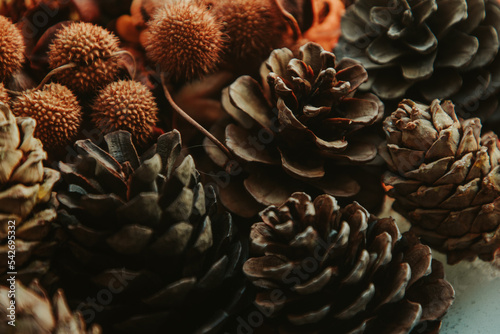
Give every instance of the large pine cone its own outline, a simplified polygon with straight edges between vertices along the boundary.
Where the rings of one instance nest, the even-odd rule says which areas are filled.
[[[452,103],[448,101],[441,103],[437,99],[429,106],[416,103],[410,100],[403,100],[396,111],[383,122],[387,138],[387,145],[382,145],[381,153],[392,171],[384,174],[384,183],[392,188],[388,193],[396,199],[394,208],[405,216],[413,225],[412,230],[422,237],[425,242],[448,254],[448,262],[454,263],[464,258],[472,259],[478,255],[482,260],[492,260],[500,246],[500,154],[498,137],[491,132],[481,136],[481,124],[479,119],[458,120]]]
[[[17,272],[18,279],[28,283],[35,277],[40,278],[50,269],[49,257],[57,244],[48,236],[52,230],[52,223],[57,216],[55,199],[52,192],[53,185],[59,180],[59,173],[52,169],[44,168],[42,162],[47,156],[40,141],[33,137],[36,124],[35,119],[29,118],[15,117],[7,105],[0,102],[0,280],[5,281],[5,272]]]
[[[432,259],[430,247],[420,244],[417,237],[411,234],[401,235],[393,218],[377,219],[356,202],[340,209],[334,197],[322,194],[313,201],[305,193],[295,193],[280,207],[271,206],[261,213],[262,222],[254,224],[251,231],[252,251],[257,257],[250,258],[245,264],[243,269],[248,278],[260,289],[255,301],[265,315],[276,318],[280,333],[328,333],[349,334],[434,333],[438,332],[441,318],[453,302],[454,290],[445,279],[441,262]]]
[[[394,99],[398,101],[405,97],[421,101],[430,102],[435,99],[452,99],[457,105],[457,110],[466,113],[491,113],[498,105],[497,93],[500,89],[500,58],[498,54],[500,34],[500,7],[496,0],[418,0],[359,0],[348,8],[342,20],[342,38],[336,48],[337,53],[360,61],[369,72],[370,79],[368,85],[361,87],[370,89],[382,99]]]
[[[15,327],[8,324],[10,320],[11,310],[7,309],[11,306],[9,297],[8,297],[10,286],[0,286],[0,316],[5,320],[0,323],[0,332],[6,334],[22,333],[29,334],[101,334],[102,332],[99,326],[94,325],[87,330],[81,314],[71,312],[67,304],[64,294],[62,290],[57,291],[52,301],[48,298],[46,293],[35,279],[27,288],[20,282],[16,282],[15,293]]]
[[[139,158],[131,141],[131,133],[120,131],[105,135],[108,153],[88,140],[77,141],[76,148],[79,153],[74,164],[60,162],[60,167],[66,189],[58,194],[61,208],[59,215],[61,223],[68,234],[67,245],[69,252],[59,260],[68,296],[83,302],[78,305],[87,321],[97,319],[104,329],[117,333],[137,333],[143,331],[150,333],[215,333],[227,323],[245,289],[241,269],[247,253],[239,237],[230,215],[226,212],[218,214],[213,189],[201,184],[191,156],[185,157],[178,167],[175,163],[181,152],[180,134],[176,131],[162,135],[155,146]],[[97,304],[90,302],[89,296],[93,297]]]
[[[250,76],[241,77],[222,92],[222,105],[237,123],[232,122],[223,128],[219,123],[219,131],[214,127],[214,132],[225,138],[226,145],[239,160],[243,162],[247,175],[240,190],[246,194],[244,211],[234,206],[234,199],[242,197],[228,192],[237,186],[221,187],[221,199],[226,206],[241,215],[250,216],[259,212],[248,208],[251,200],[264,206],[282,204],[295,190],[310,190],[342,197],[354,196],[359,190],[359,184],[347,175],[339,163],[363,164],[375,159],[376,147],[372,141],[360,131],[383,117],[383,106],[379,99],[371,94],[356,95],[356,90],[367,78],[367,73],[361,65],[354,61],[347,59],[337,62],[333,53],[324,51],[318,44],[308,43],[301,47],[299,57],[295,58],[292,52],[286,48],[275,50],[261,68],[262,86]],[[210,142],[206,141],[207,154],[222,167],[227,163],[225,157],[217,155],[217,151]]]

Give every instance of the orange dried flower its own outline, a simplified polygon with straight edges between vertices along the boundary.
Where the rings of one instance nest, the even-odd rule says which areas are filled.
[[[25,47],[23,37],[19,29],[7,18],[0,15],[0,82],[4,80],[21,68],[24,60],[24,55]]]
[[[118,58],[114,56],[119,49],[119,40],[114,34],[99,26],[90,23],[83,22],[79,23],[73,23],[59,30],[53,42],[50,46],[49,55],[49,64],[52,69],[74,62],[77,66],[60,72],[56,76],[59,81],[75,91],[82,92],[90,91],[103,87],[110,82],[114,81],[119,70]]]
[[[36,120],[37,124],[34,136],[40,139],[47,150],[61,148],[73,141],[78,133],[82,118],[81,108],[78,103],[77,99],[73,92],[65,86],[57,83],[51,83],[44,86],[40,89],[27,90],[11,102],[12,110],[16,116],[25,117],[30,117]]]
[[[159,64],[162,70],[168,72],[175,80],[190,80],[198,78],[215,70],[220,60],[224,45],[222,29],[221,25],[206,7],[196,2],[181,1],[168,3],[157,11],[153,19],[149,24],[145,45],[146,52],[151,60]]]
[[[121,80],[110,84],[102,89],[94,102],[92,107],[93,111],[92,118],[94,125],[106,134],[118,130],[125,130],[130,132],[137,143],[142,144],[147,143],[152,136],[153,128],[158,120],[157,115],[158,109],[152,93],[148,88],[139,82],[128,80]]]

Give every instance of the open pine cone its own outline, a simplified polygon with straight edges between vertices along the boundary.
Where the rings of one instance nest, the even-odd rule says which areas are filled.
[[[94,325],[87,330],[80,313],[72,313],[67,304],[64,294],[62,290],[57,291],[52,301],[47,297],[47,294],[35,279],[27,288],[21,282],[16,282],[15,315],[15,327],[8,324],[10,312],[10,299],[8,298],[9,286],[0,286],[0,316],[5,320],[0,323],[0,332],[6,334],[22,333],[25,334],[101,334],[102,332],[99,326]]]
[[[500,6],[496,0],[459,0],[455,1],[435,0],[412,1],[400,0],[391,1],[387,0],[358,0],[348,8],[342,20],[342,37],[336,49],[337,53],[360,61],[369,72],[370,79],[368,84],[362,88],[370,89],[382,99],[393,99],[397,102],[406,96],[420,101],[430,102],[435,99],[452,99],[457,105],[457,109],[464,113],[489,114],[496,109],[498,102],[497,94],[500,89],[500,58],[498,54],[500,35]]]
[[[59,179],[59,173],[52,169],[43,167],[42,161],[47,157],[40,141],[33,137],[36,124],[35,119],[29,118],[15,117],[7,105],[0,103],[0,280],[5,281],[5,272],[17,272],[17,278],[26,283],[36,277],[40,278],[49,270],[50,264],[48,259],[55,246],[55,241],[46,238],[51,231],[51,226],[57,215],[56,210],[56,203],[52,191],[53,186]],[[9,248],[9,239],[15,241],[15,252]],[[12,268],[9,264],[10,260],[15,260]],[[11,239],[14,234],[16,239]]]
[[[166,332],[215,333],[226,324],[234,311],[245,288],[241,268],[247,254],[228,212],[218,214],[214,193],[211,187],[203,188],[191,156],[185,157],[179,165],[175,164],[181,152],[180,135],[176,130],[160,136],[157,144],[139,158],[131,141],[130,132],[118,131],[105,136],[108,153],[88,140],[76,141],[76,148],[79,153],[74,164],[59,163],[66,189],[58,194],[61,207],[59,214],[61,224],[68,234],[67,245],[68,252],[58,261],[70,300],[77,299],[86,321],[92,321],[95,317],[105,330],[115,333],[162,333]],[[97,296],[98,304],[86,303],[87,296]]]
[[[453,263],[465,258],[473,259],[477,256],[484,260],[492,260],[500,247],[500,146],[497,136],[492,133],[484,134],[481,138],[481,123],[478,119],[458,120],[452,102],[435,100],[429,106],[416,103],[410,100],[403,100],[396,111],[383,122],[388,144],[381,145],[381,153],[392,171],[384,174],[384,183],[392,188],[388,194],[395,198],[394,208],[408,219],[413,225],[412,230],[427,243],[448,254],[448,262]]]
[[[377,219],[356,202],[341,208],[333,197],[321,194],[313,201],[304,193],[295,193],[280,207],[269,207],[261,213],[262,222],[253,224],[251,234],[251,249],[255,256],[250,258],[243,267],[245,274],[260,290],[255,301],[264,314],[274,318],[280,333],[392,334],[397,333],[438,333],[440,325],[440,320],[454,300],[454,290],[445,279],[442,264],[432,258],[430,247],[421,244],[416,236],[407,233],[402,236],[392,218]]]
[[[222,105],[237,123],[230,122],[220,134],[225,140],[227,146],[240,161],[248,174],[238,192],[247,194],[244,202],[255,201],[264,206],[282,204],[294,191],[309,189],[342,197],[348,197],[359,193],[359,184],[347,175],[340,164],[364,164],[373,160],[376,155],[376,148],[371,137],[359,131],[381,119],[383,112],[383,105],[378,98],[371,94],[355,94],[357,89],[367,78],[367,73],[359,63],[347,59],[337,62],[333,53],[325,51],[317,44],[307,43],[301,47],[299,57],[295,58],[292,52],[286,48],[275,50],[261,68],[262,86],[250,76],[241,76],[222,93]],[[226,206],[240,215],[251,216],[259,211],[248,210],[248,203],[243,211],[230,202],[243,195],[228,194],[235,186],[221,188],[221,199]],[[227,162],[209,142],[205,141],[206,151],[219,166],[224,166]],[[221,128],[224,124],[218,124],[214,129]]]

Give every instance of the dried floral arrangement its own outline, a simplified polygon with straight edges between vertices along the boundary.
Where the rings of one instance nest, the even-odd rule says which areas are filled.
[[[455,299],[455,292],[434,252],[445,253],[448,264],[478,259],[489,263],[500,259],[500,142],[495,132],[500,130],[500,4],[495,0],[64,0],[0,0],[0,309],[2,333],[268,333],[411,334],[440,332],[444,317]],[[380,215],[383,203],[391,203],[403,221]],[[408,231],[401,230],[405,223],[412,225]]]

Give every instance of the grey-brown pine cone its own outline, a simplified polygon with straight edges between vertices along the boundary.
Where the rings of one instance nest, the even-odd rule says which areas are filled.
[[[231,217],[227,212],[218,212],[212,187],[203,187],[191,156],[180,158],[181,144],[179,132],[173,131],[160,136],[156,145],[139,158],[128,132],[118,131],[105,136],[107,151],[87,140],[75,142],[78,153],[74,163],[61,162],[59,166],[64,182],[64,189],[58,194],[60,222],[67,234],[66,249],[58,261],[61,274],[70,301],[77,300],[75,307],[81,309],[86,321],[96,320],[107,331],[114,333],[166,333],[218,333],[228,323],[245,289],[241,268],[247,254]],[[97,304],[92,304],[88,297],[94,298]]]
[[[49,271],[50,263],[50,257],[56,246],[56,241],[49,237],[52,225],[57,216],[56,209],[57,204],[52,189],[60,177],[59,172],[49,168],[44,168],[42,161],[48,157],[39,139],[34,138],[36,123],[33,118],[15,117],[7,105],[0,102],[0,279],[5,282],[6,272],[16,271],[18,280],[28,283],[34,278],[40,278]]]
[[[271,206],[261,213],[262,222],[254,224],[251,231],[251,249],[253,256],[244,264],[243,271],[259,290],[255,302],[265,315],[272,317],[271,323],[279,329],[279,333],[393,334],[398,333],[438,333],[440,326],[440,320],[454,300],[454,290],[445,279],[442,264],[432,258],[430,247],[421,244],[416,236],[407,233],[401,235],[393,218],[380,219],[372,215],[356,202],[340,208],[335,198],[323,194],[313,201],[305,193],[295,193],[280,207]]]
[[[15,297],[15,326],[8,325],[11,313],[9,309],[11,299],[8,297],[10,286],[0,286],[0,316],[5,320],[0,323],[0,332],[6,334],[22,333],[23,334],[102,334],[102,331],[98,325],[92,325],[88,329],[83,320],[81,314],[72,312],[69,308],[62,290],[58,290],[55,294],[52,300],[48,297],[46,291],[40,286],[38,281],[34,280],[29,286],[25,286],[20,282],[16,282]]]
[[[496,0],[425,0],[421,1],[407,0],[358,0],[348,8],[342,19],[342,36],[335,50],[340,55],[360,61],[368,71],[370,78],[367,85],[360,88],[372,91],[383,100],[393,100],[397,102],[404,97],[428,103],[435,99],[453,99],[458,111],[467,115],[490,115],[498,106],[498,93],[500,89],[500,58],[498,54],[500,35],[500,6]]]
[[[228,148],[243,165],[244,172],[237,173],[240,179],[234,178],[229,186],[220,188],[222,201],[228,208],[241,215],[250,217],[259,211],[251,209],[250,203],[258,203],[261,207],[253,205],[257,208],[283,203],[295,190],[310,190],[342,197],[355,196],[360,190],[360,186],[347,172],[346,164],[366,164],[376,157],[376,147],[371,137],[362,131],[383,117],[383,104],[372,94],[356,94],[358,87],[368,78],[365,69],[357,62],[345,59],[338,63],[333,53],[324,50],[316,43],[307,43],[301,47],[297,58],[288,48],[276,49],[261,67],[261,83],[248,76],[242,76],[222,92],[222,106],[232,118],[230,122],[222,121],[213,128],[214,133],[224,139]],[[227,164],[227,159],[206,139],[205,146],[211,159],[221,167]],[[243,208],[237,203],[246,203]]]
[[[457,119],[453,104],[449,101],[434,100],[430,106],[403,99],[396,111],[383,122],[388,144],[381,145],[381,153],[391,170],[384,175],[384,183],[391,188],[388,194],[395,198],[394,208],[405,216],[413,225],[412,230],[427,243],[448,254],[448,262],[454,263],[465,258],[473,259],[477,256],[484,260],[492,260],[500,248],[500,154],[498,137],[490,132],[481,136],[481,122],[476,118],[464,120]]]

